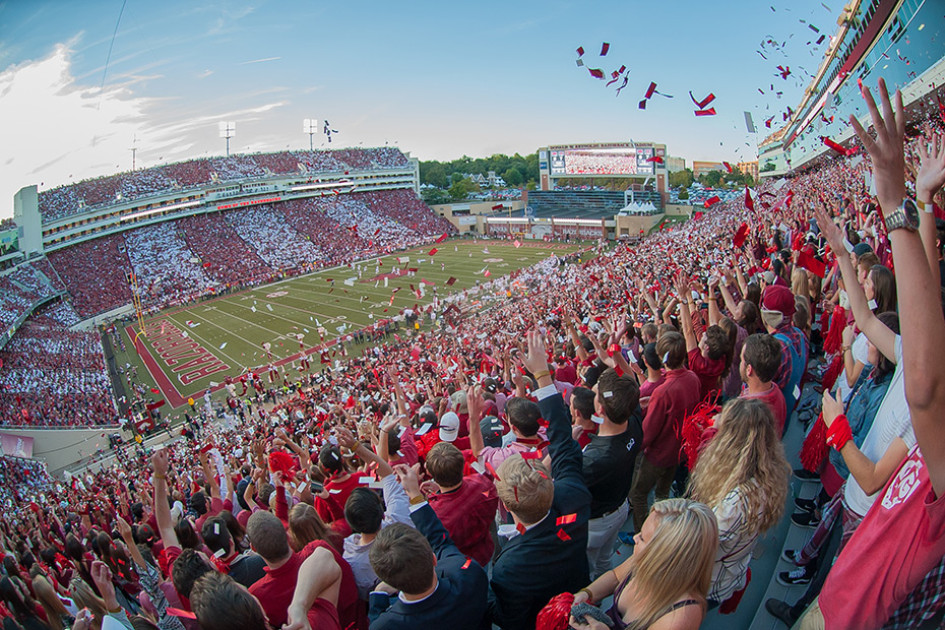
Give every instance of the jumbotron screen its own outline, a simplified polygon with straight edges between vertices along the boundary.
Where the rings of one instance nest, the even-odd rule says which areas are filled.
[[[652,175],[655,171],[655,163],[651,159],[654,155],[654,148],[630,147],[599,148],[550,150],[550,169],[552,176],[597,176],[620,175]]]

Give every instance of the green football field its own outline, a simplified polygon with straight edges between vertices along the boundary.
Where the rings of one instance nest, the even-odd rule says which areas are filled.
[[[171,409],[185,404],[188,397],[201,395],[208,388],[218,388],[227,376],[235,377],[254,368],[261,377],[270,363],[296,374],[303,346],[312,370],[320,369],[323,349],[331,353],[334,340],[397,314],[404,308],[431,303],[435,288],[440,298],[537,263],[553,254],[566,254],[588,247],[579,243],[570,245],[528,241],[518,247],[494,242],[461,240],[444,242],[386,257],[364,261],[353,266],[322,271],[160,313],[145,320],[143,335],[136,322],[120,331],[127,349],[116,356],[119,365],[132,364],[137,370],[139,383],[158,388]],[[438,250],[433,257],[428,254],[433,247]],[[447,285],[449,278],[456,278],[452,286]]]

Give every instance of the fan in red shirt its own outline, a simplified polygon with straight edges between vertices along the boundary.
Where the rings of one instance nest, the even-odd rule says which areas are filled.
[[[477,473],[463,477],[465,458],[460,450],[448,442],[441,442],[434,446],[427,455],[426,469],[439,489],[437,493],[428,496],[428,501],[461,552],[477,561],[481,566],[486,566],[493,557],[494,544],[490,531],[498,506],[498,497],[493,482],[485,476]],[[475,427],[470,430],[479,430],[477,422]]]
[[[772,335],[758,333],[747,337],[742,349],[740,361],[740,370],[741,376],[747,387],[740,397],[747,398],[757,398],[766,403],[773,413],[779,435],[783,435],[786,418],[786,403],[779,387],[773,381],[781,362],[781,345]]]
[[[302,581],[311,585],[314,595],[312,599],[313,606],[307,615],[313,628],[333,627],[331,617],[325,612],[327,602],[336,614],[335,622],[347,627],[348,623],[357,619],[356,611],[350,611],[351,603],[357,606],[357,592],[355,586],[353,593],[344,593],[342,586],[345,568],[350,574],[350,568],[337,551],[324,541],[317,540],[310,543],[298,553],[292,553],[285,529],[280,520],[270,512],[258,511],[250,518],[247,527],[247,533],[251,540],[253,550],[266,560],[266,576],[254,583],[249,590],[259,601],[273,627],[281,627],[288,620],[288,610],[298,581]],[[349,582],[354,585],[353,574]],[[337,614],[343,610],[348,614]],[[349,618],[353,612],[354,619]]]
[[[709,326],[701,336],[697,334],[693,321],[694,317],[699,317],[701,333],[701,318],[695,310],[695,304],[692,292],[685,284],[681,276],[677,276],[676,281],[680,304],[679,319],[685,339],[689,369],[695,373],[700,382],[700,396],[702,400],[715,395],[720,390],[720,378],[730,365],[729,356],[731,352],[728,336],[719,325]]]

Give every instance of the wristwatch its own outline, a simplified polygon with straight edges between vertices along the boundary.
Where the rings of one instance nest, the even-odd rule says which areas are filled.
[[[891,213],[885,216],[885,221],[888,234],[897,229],[905,229],[911,232],[917,232],[919,225],[919,219],[918,208],[915,202],[907,196],[900,205]]]

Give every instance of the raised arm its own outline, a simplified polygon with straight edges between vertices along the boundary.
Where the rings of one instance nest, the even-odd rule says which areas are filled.
[[[473,455],[477,460],[484,447],[484,442],[479,424],[481,413],[482,389],[479,385],[466,388],[468,411],[469,415],[468,422],[468,426],[470,445]]]
[[[693,328],[691,308],[695,306],[691,291],[683,279],[681,275],[677,275],[675,280],[676,292],[677,290],[680,309],[679,319],[682,328],[682,332],[685,339],[688,353],[698,348],[698,342]]]
[[[154,499],[154,511],[159,533],[164,544],[165,548],[180,546],[174,527],[168,503],[168,496],[166,475],[168,470],[168,456],[166,450],[162,449],[154,452],[151,459],[153,471]]]
[[[291,630],[311,629],[306,615],[319,597],[337,606],[342,576],[342,571],[332,553],[324,547],[319,547],[307,558],[303,562],[299,568],[297,581],[291,602],[287,610],[287,623],[284,629]]]
[[[930,127],[926,125],[924,139],[918,143],[918,148],[921,164],[916,177],[916,198],[920,205],[920,224],[919,231],[934,283],[940,283],[940,271],[938,263],[938,249],[936,245],[937,236],[933,208],[934,195],[945,185],[945,137],[940,133],[932,133]],[[931,143],[928,147],[926,141]]]
[[[820,227],[831,248],[836,254],[847,294],[857,325],[878,350],[891,361],[896,362],[895,345],[895,334],[878,319],[868,306],[864,291],[857,281],[857,277],[850,258],[845,249],[842,235],[840,229],[822,209],[816,209],[815,216]]]
[[[945,491],[945,440],[940,439],[945,422],[942,410],[945,406],[945,374],[941,369],[941,357],[945,355],[945,325],[940,304],[941,286],[935,282],[919,235],[907,229],[895,229],[889,235],[898,281],[905,392],[917,441],[923,455],[934,491],[940,497]],[[905,197],[903,144],[905,121],[901,92],[896,92],[896,113],[894,117],[884,79],[879,79],[883,111],[881,117],[869,89],[863,92],[877,133],[875,141],[851,115],[851,120],[858,137],[872,158],[878,197],[885,214],[894,211]]]
[[[367,448],[362,442],[358,441],[348,429],[340,427],[335,430],[340,445],[355,453],[363,462],[368,463],[372,462],[376,464],[378,477],[381,479],[393,473],[393,469],[388,462],[372,450]],[[386,435],[380,440],[385,441]]]

